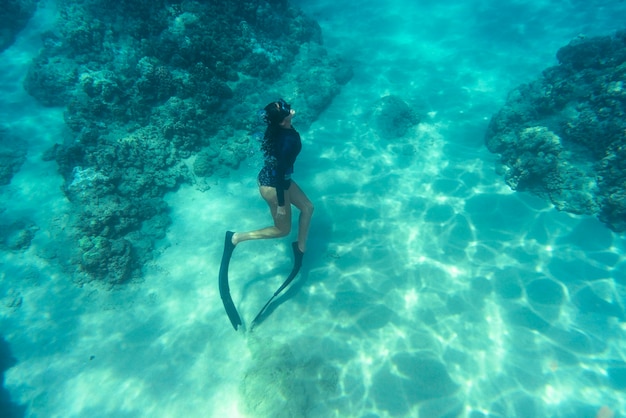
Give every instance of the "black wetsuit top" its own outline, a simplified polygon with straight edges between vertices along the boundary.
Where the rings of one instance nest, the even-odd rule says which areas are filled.
[[[285,206],[284,191],[289,189],[291,182],[291,175],[293,172],[293,166],[297,157],[300,152],[302,147],[301,140],[299,133],[294,129],[279,128],[272,155],[265,156],[265,165],[259,173],[258,178],[259,184],[263,186],[275,187],[279,206]]]

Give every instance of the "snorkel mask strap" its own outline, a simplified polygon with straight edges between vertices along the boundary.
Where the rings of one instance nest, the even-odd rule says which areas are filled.
[[[281,113],[281,115],[284,115],[284,117],[288,116],[291,112],[291,108],[290,104],[285,101],[284,99],[280,98],[277,102],[278,106],[279,104],[279,109]]]

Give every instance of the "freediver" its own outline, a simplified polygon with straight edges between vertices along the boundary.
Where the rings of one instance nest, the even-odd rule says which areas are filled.
[[[248,232],[238,232],[226,231],[224,249],[219,277],[220,281],[220,292],[228,315],[235,330],[242,323],[230,296],[228,281],[228,266],[233,251],[239,243],[250,240],[279,238],[287,236],[291,232],[292,216],[291,204],[300,210],[297,241],[292,244],[294,259],[294,266],[287,280],[272,297],[276,296],[293,279],[300,269],[306,246],[309,229],[314,208],[311,202],[299,186],[291,177],[294,170],[294,163],[302,148],[300,135],[292,125],[292,119],[296,113],[286,101],[280,99],[269,104],[264,108],[263,119],[267,125],[261,145],[264,158],[264,167],[260,170],[257,179],[260,194],[268,204],[274,225]],[[262,314],[262,310],[255,320]]]

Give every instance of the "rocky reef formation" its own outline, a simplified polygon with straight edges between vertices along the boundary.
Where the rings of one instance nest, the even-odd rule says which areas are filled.
[[[544,70],[542,76],[531,83],[519,86],[510,93],[504,106],[491,120],[486,136],[486,143],[489,151],[500,154],[500,171],[513,189],[531,192],[551,200],[558,209],[578,214],[595,214],[613,230],[619,232],[626,231],[626,31],[611,36],[575,39],[557,52],[559,65]]]
[[[377,132],[381,138],[390,139],[398,138],[404,136],[410,128],[419,123],[419,118],[416,112],[401,98],[395,95],[388,95],[380,98],[374,105],[371,111],[371,119]]]
[[[330,102],[351,75],[350,70],[323,49],[320,26],[283,0],[199,1],[130,0],[117,2],[102,0],[60,0],[58,29],[44,35],[44,47],[33,61],[24,84],[26,90],[45,105],[66,107],[65,120],[73,135],[49,150],[43,158],[56,161],[65,180],[64,191],[75,207],[75,240],[78,244],[73,262],[86,281],[95,278],[111,284],[120,283],[140,274],[140,268],[151,256],[154,241],[163,237],[169,223],[168,208],[161,198],[184,182],[202,183],[204,178],[214,175],[225,176],[258,146],[250,141],[251,133],[260,129],[257,113],[266,103],[283,96],[299,109],[298,128],[306,128]]]
[[[38,0],[4,0],[0,9],[0,53],[12,45],[16,36],[26,25],[34,13],[38,4]]]

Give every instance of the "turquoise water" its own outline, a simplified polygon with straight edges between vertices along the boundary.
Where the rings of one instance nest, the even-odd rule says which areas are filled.
[[[624,2],[414,2],[403,0],[384,2],[322,1],[296,3],[321,24],[327,49],[351,62],[355,75],[311,128],[301,132],[304,144],[294,176],[317,207],[302,274],[255,332],[233,332],[224,312],[216,285],[224,229],[250,230],[269,222],[266,206],[255,190],[259,158],[250,158],[231,177],[214,179],[207,192],[187,185],[165,198],[172,209],[173,224],[159,245],[159,256],[146,266],[143,281],[107,291],[97,287],[77,287],[52,260],[38,253],[70,220],[55,162],[42,162],[40,156],[64,132],[62,109],[42,108],[21,89],[21,79],[38,47],[38,35],[51,25],[52,4],[41,10],[12,48],[1,54],[2,124],[29,140],[28,158],[10,185],[0,188],[3,219],[30,218],[40,229],[27,252],[0,252],[1,332],[17,362],[4,373],[4,386],[13,403],[24,406],[24,416],[49,417],[616,417],[626,415],[626,330],[623,305],[626,270],[626,240],[595,219],[559,212],[543,199],[511,191],[494,171],[495,156],[482,145],[486,125],[513,87],[532,80],[545,68],[556,64],[555,51],[578,35],[605,35],[623,27]],[[242,244],[234,253],[230,273],[233,298],[245,322],[251,320],[290,270],[290,239]],[[421,123],[397,140],[380,139],[368,112],[381,96],[398,95],[423,115]]]

